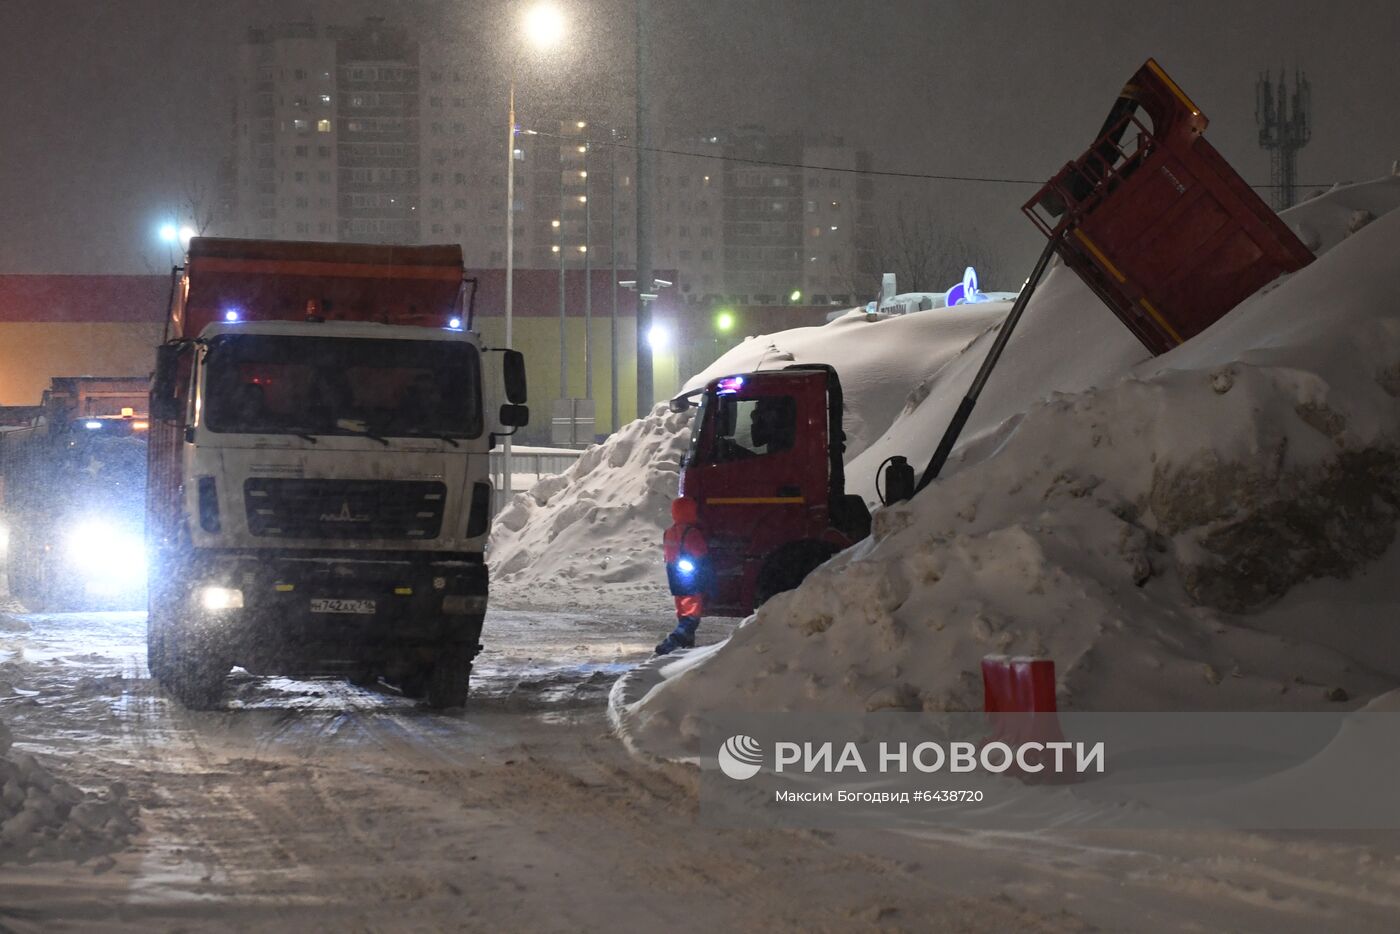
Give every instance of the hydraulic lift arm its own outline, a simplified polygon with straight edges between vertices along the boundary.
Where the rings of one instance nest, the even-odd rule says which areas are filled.
[[[1046,244],[1026,284],[1018,295],[1010,311],[1002,324],[994,342],[944,433],[930,461],[910,495],[920,492],[937,478],[968,420],[987,381],[1051,259],[1056,254],[1059,238],[1052,238]],[[893,501],[897,498],[906,499],[910,496],[897,497],[892,490],[888,497]]]

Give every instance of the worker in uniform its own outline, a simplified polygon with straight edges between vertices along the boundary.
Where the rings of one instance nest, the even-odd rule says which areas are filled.
[[[757,400],[750,413],[747,435],[743,444],[731,437],[719,437],[716,457],[723,461],[742,460],[789,449],[793,446],[796,423],[795,403],[788,397],[765,397]],[[676,626],[655,648],[656,655],[665,655],[682,648],[692,648],[695,644],[695,635],[703,613],[703,598],[701,593],[674,596],[677,620]],[[695,517],[679,515],[673,505],[673,524],[666,532],[663,541],[665,562],[668,568],[681,556],[682,540]],[[704,554],[689,554],[692,559],[702,559]]]
[[[701,620],[703,608],[701,595],[674,596],[677,619],[676,627],[655,647],[655,655],[666,655],[678,649],[694,647],[696,631]]]
[[[703,600],[701,594],[674,595],[677,620],[676,626],[655,648],[655,655],[666,655],[678,649],[695,647],[695,635],[703,613]],[[683,528],[679,525],[672,525],[666,532],[663,539],[665,561],[668,567],[679,557]]]

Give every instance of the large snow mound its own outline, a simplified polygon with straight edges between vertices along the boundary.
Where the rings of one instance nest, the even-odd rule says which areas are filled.
[[[102,794],[90,794],[53,775],[28,753],[16,753],[11,747],[12,737],[6,725],[0,721],[0,866],[7,862],[82,860],[124,848],[137,829],[134,817],[136,809],[122,784],[114,783]]]
[[[1400,678],[1393,616],[1400,556],[1392,549],[1400,489],[1400,214],[1385,215],[1399,202],[1400,178],[1330,191],[1284,215],[1321,255],[1311,266],[1266,287],[1201,336],[1169,354],[1151,359],[1073,276],[1060,269],[1037,292],[942,479],[913,502],[877,512],[872,538],[830,561],[796,591],[774,598],[717,650],[676,672],[628,710],[634,735],[659,748],[688,741],[707,714],[720,710],[978,709],[978,661],[987,653],[1045,655],[1057,663],[1062,702],[1079,710],[1304,708],[1382,693]],[[856,457],[849,474],[867,487],[881,458],[892,452],[927,459],[992,336],[984,333],[925,379],[884,433]]]
[[[664,405],[620,430],[602,444],[589,447],[567,472],[543,478],[529,490],[516,495],[495,519],[489,546],[493,599],[509,605],[593,606],[632,611],[669,613],[671,608],[660,544],[663,532],[670,523],[670,504],[675,495],[681,460],[687,444],[690,413],[671,413]]]
[[[843,426],[847,436],[846,459],[852,459],[888,430],[914,388],[1003,319],[1011,305],[1007,302],[989,302],[897,316],[879,316],[870,321],[862,311],[853,311],[823,326],[805,327],[746,339],[687,382],[681,392],[688,392],[722,376],[805,363],[824,363],[836,366],[841,380],[845,404]]]

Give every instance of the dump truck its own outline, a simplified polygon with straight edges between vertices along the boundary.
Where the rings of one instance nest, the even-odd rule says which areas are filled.
[[[8,532],[7,564],[10,592],[29,609],[57,611],[140,607],[146,600],[143,538],[148,376],[115,377],[80,376],[54,377],[38,405],[0,407],[0,518]]]
[[[1202,136],[1208,119],[1155,61],[1149,59],[1124,87],[1091,148],[1052,177],[1022,208],[1048,241],[926,467],[917,475],[905,457],[890,458],[881,473],[884,503],[907,500],[937,479],[1039,280],[1055,256],[1077,273],[1152,354],[1162,354],[1203,331],[1263,285],[1312,261],[1312,254]],[[793,587],[831,555],[868,534],[869,522],[845,492],[841,457],[842,397],[834,368],[809,364],[725,376],[671,400],[674,412],[699,405],[665,543],[669,586],[675,596],[701,596],[707,614],[745,616],[774,593]]]
[[[472,329],[473,280],[466,277],[459,246],[399,246],[193,238],[176,286],[151,385],[147,525],[150,546],[148,660],[151,673],[184,705],[200,708],[217,704],[232,665],[256,674],[336,674],[360,683],[384,679],[437,708],[462,705],[479,645],[489,586],[483,550],[490,523],[489,450],[499,436],[528,422],[523,360],[517,351],[488,352]],[[495,413],[486,407],[488,357],[503,386],[491,381],[489,395],[506,400]]]

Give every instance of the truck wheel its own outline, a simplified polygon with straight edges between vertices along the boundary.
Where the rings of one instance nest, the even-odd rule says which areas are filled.
[[[33,542],[22,530],[17,529],[12,532],[10,547],[9,574],[10,593],[30,610],[38,609],[36,600],[38,583],[36,570],[37,560]]]
[[[159,682],[164,682],[166,678],[167,667],[166,662],[164,636],[158,616],[154,613],[148,613],[146,637],[147,651],[147,666],[150,677]]]
[[[347,681],[353,686],[360,688],[368,688],[373,687],[378,684],[379,676],[377,672],[372,668],[365,667],[352,670],[347,676]]]
[[[223,654],[210,646],[201,644],[205,641],[177,625],[168,628],[159,639],[160,643],[161,667],[165,670],[160,678],[162,685],[184,706],[193,710],[207,710],[218,706],[222,698],[226,677],[231,666]]]
[[[433,709],[444,709],[463,706],[467,700],[469,692],[469,680],[472,667],[472,656],[465,647],[452,647],[441,652],[428,675],[426,687],[427,704]]]
[[[759,573],[754,592],[754,609],[758,608],[774,595],[797,588],[809,574],[841,549],[824,542],[806,541],[782,547],[772,556]]]

